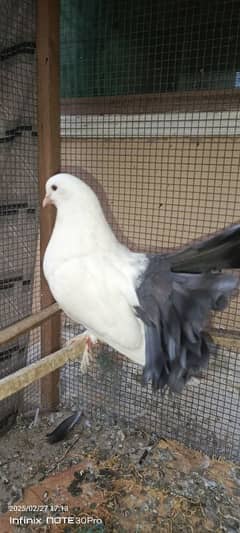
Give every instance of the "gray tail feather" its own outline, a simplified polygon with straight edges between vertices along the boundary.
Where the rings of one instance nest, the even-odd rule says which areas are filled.
[[[212,270],[235,269],[240,268],[240,224],[236,224],[223,230],[219,234],[210,237],[200,242],[196,242],[184,249],[169,255],[168,257],[170,261],[172,271],[177,272],[186,272],[197,273],[206,272]]]
[[[211,338],[205,331],[212,311],[222,311],[227,305],[230,299],[235,293],[239,285],[239,275],[220,273],[194,274],[181,274],[167,273],[165,283],[163,280],[164,272],[159,272],[145,281],[138,291],[140,305],[137,309],[137,314],[145,322],[146,359],[144,371],[144,381],[151,380],[154,391],[166,385],[175,392],[180,392],[189,379],[201,369],[206,367],[208,363]]]

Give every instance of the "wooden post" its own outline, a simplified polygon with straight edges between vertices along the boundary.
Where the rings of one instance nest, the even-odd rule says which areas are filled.
[[[59,72],[59,0],[38,0],[37,5],[37,67],[38,89],[38,128],[39,172],[40,201],[42,202],[45,192],[45,183],[50,176],[60,170],[60,102],[59,85],[60,81]],[[41,352],[43,357],[57,350],[60,346],[60,318],[59,313],[41,326]],[[41,380],[41,406],[53,409],[59,404],[59,394],[58,390],[59,380],[59,371],[55,371]],[[54,224],[55,214],[53,207],[41,209],[40,220],[40,248],[41,268],[44,254]],[[41,275],[41,308],[45,308],[54,302],[42,272]]]

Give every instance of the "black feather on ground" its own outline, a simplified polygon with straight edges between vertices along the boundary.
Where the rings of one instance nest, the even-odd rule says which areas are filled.
[[[64,439],[68,436],[69,433],[80,420],[81,419],[83,414],[82,410],[79,410],[68,417],[64,420],[50,433],[46,435],[49,443],[52,444],[56,443]]]

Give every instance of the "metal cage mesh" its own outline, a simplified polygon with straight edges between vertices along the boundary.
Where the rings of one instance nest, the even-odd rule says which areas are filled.
[[[219,229],[238,220],[240,184],[238,177],[239,159],[239,93],[240,73],[239,3],[232,0],[207,2],[168,0],[157,1],[91,0],[78,2],[61,0],[61,169],[81,176],[95,189],[102,202],[108,219],[121,241],[133,249],[153,251],[170,249]],[[67,364],[61,373],[61,400],[67,405],[83,404],[84,409],[100,417],[102,412],[111,417],[119,416],[168,437],[175,438],[209,453],[239,459],[240,369],[237,344],[229,340],[229,348],[213,348],[209,370],[203,374],[199,387],[189,387],[182,395],[170,396],[152,395],[150,388],[144,388],[138,383],[141,369],[103,347],[86,376],[81,376],[78,362]],[[239,300],[235,300],[224,314],[214,317],[212,327],[223,334],[239,336]],[[66,319],[63,330],[65,340],[76,333],[77,329]]]
[[[240,61],[239,3],[232,0],[207,2],[166,0],[159,1],[61,0],[61,168],[82,177],[95,189],[102,203],[109,221],[120,240],[134,250],[160,251],[173,248],[238,220],[238,203],[240,184],[238,177],[240,135],[239,110]],[[35,36],[36,30],[36,0],[2,0],[0,8],[0,160],[1,182],[0,229],[0,295],[1,329],[40,308],[39,210],[39,195],[37,173],[37,113]],[[104,346],[99,349],[95,360],[87,374],[81,375],[79,362],[69,363],[61,370],[60,395],[62,404],[66,406],[80,405],[94,416],[107,417],[111,423],[117,417],[127,419],[130,423],[181,441],[209,453],[239,460],[240,369],[239,364],[239,299],[234,301],[226,312],[213,318],[212,327],[223,335],[224,347],[213,347],[211,361],[198,386],[187,388],[182,395],[152,394],[150,387],[142,387],[140,383],[141,369]],[[0,349],[0,378],[41,357],[40,328],[20,337]],[[40,403],[38,383],[0,403],[0,430],[8,425],[18,411],[32,409]],[[81,329],[63,317],[62,337],[65,342]]]
[[[1,329],[23,318],[39,308],[39,260],[37,261],[37,248],[39,221],[39,199],[37,165],[37,123],[36,70],[36,22],[35,0],[14,1],[3,0],[0,5],[0,171],[1,178],[0,209],[0,305]],[[14,340],[0,349],[0,378],[6,376],[31,362],[39,356],[39,336],[36,330]],[[0,428],[4,429],[26,402],[32,406],[38,403],[38,385],[32,387],[10,397],[0,403]]]

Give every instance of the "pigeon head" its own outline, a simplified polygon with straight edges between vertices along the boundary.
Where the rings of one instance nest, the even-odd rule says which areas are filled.
[[[96,207],[98,200],[95,194],[87,184],[86,184],[80,179],[72,175],[64,173],[60,173],[50,177],[46,183],[45,191],[46,193],[43,202],[43,208],[52,203],[57,209],[68,209],[69,207],[74,210],[75,205],[78,209],[86,209],[86,206],[93,203]]]
[[[45,197],[43,201],[43,207],[52,204],[57,208],[57,214],[54,229],[54,236],[58,238],[58,248],[61,248],[62,243],[67,241],[71,244],[74,239],[77,247],[80,239],[85,250],[95,249],[97,245],[105,249],[118,243],[106,219],[100,203],[94,191],[82,180],[72,175],[64,173],[59,173],[49,178],[46,184]]]

